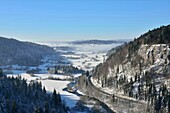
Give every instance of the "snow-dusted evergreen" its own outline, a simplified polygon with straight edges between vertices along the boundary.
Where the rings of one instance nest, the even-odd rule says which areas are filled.
[[[8,77],[4,75],[3,74],[1,70],[0,73],[0,113],[67,113],[68,107],[66,107],[65,102],[61,100],[61,97],[59,93],[55,90],[54,89],[52,94],[47,94],[45,87],[43,89],[41,82],[32,82],[29,84],[28,85],[26,80],[19,77],[13,78],[15,77]]]

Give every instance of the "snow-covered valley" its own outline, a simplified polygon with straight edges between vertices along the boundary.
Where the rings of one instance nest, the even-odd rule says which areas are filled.
[[[74,81],[77,77],[81,76],[82,73],[72,73],[66,74],[68,73],[54,74],[50,74],[48,68],[52,69],[56,66],[63,66],[72,65],[72,66],[85,71],[91,71],[94,67],[100,63],[102,63],[107,57],[106,55],[109,50],[123,43],[109,44],[74,44],[66,42],[57,42],[53,43],[49,42],[46,43],[41,43],[49,46],[55,49],[55,51],[60,55],[58,56],[47,56],[43,59],[42,60],[43,64],[38,66],[20,66],[16,64],[17,65],[2,66],[1,68],[6,72],[8,77],[16,77],[21,76],[21,78],[26,79],[28,84],[29,83],[35,81],[41,82],[42,86],[46,88],[47,92],[51,93],[55,90],[60,93],[62,100],[64,100],[69,108],[74,108],[79,100],[80,100],[80,95],[84,95],[78,90],[76,90],[76,94],[69,92],[65,90],[70,82]],[[90,109],[95,105],[85,105]],[[28,74],[28,70],[33,70],[34,73]]]

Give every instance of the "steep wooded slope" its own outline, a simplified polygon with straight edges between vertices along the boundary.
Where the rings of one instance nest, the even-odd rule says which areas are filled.
[[[138,38],[133,41],[126,43],[121,46],[114,49],[114,51],[105,62],[99,65],[94,69],[93,73],[94,79],[97,79],[98,83],[104,84],[101,86],[107,86],[109,81],[111,81],[111,78],[117,76],[124,76],[133,77],[136,75],[141,75],[146,73],[147,72],[154,74],[166,74],[166,75],[170,73],[169,61],[170,55],[169,56],[170,34],[170,25],[166,26],[161,27],[148,32],[142,35]]]

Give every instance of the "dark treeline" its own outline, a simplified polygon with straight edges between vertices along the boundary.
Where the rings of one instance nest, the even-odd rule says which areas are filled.
[[[46,91],[45,87],[43,88],[42,89],[42,84],[39,82],[32,82],[29,84],[27,84],[26,80],[22,79],[20,78],[22,77],[15,78],[11,78],[4,76],[2,71],[0,69],[0,113],[67,113],[68,107],[66,107],[65,102],[61,100],[60,94],[56,92],[56,90],[51,94],[47,94]]]
[[[49,69],[51,68],[46,69],[50,72],[48,73],[57,74],[71,74],[84,73],[85,71],[81,69],[77,69],[79,68],[72,66],[74,65],[59,65],[55,66],[56,67]]]

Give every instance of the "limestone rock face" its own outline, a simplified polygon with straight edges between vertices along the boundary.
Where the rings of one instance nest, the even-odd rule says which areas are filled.
[[[137,54],[129,59],[128,58],[124,59],[123,63],[121,64],[114,64],[112,67],[109,65],[105,67],[102,68],[108,68],[106,72],[107,73],[106,76],[111,77],[118,75],[119,76],[124,76],[134,77],[137,73],[137,75],[141,75],[145,74],[146,70],[147,72],[151,72],[155,74],[169,74],[170,72],[170,66],[168,65],[170,61],[169,58],[170,53],[170,49],[169,45],[165,44],[156,44],[152,45],[143,45],[138,49]],[[108,60],[106,63],[109,62]],[[100,71],[101,73],[103,72],[101,71]],[[105,75],[104,73],[103,75]]]
[[[148,32],[143,35],[141,35],[138,39],[134,39],[134,41],[132,41],[116,48],[116,51],[113,52],[105,62],[97,66],[93,71],[93,78],[98,80],[98,83],[102,83],[104,81],[110,81],[107,79],[112,78],[116,76],[121,77],[125,76],[129,78],[132,77],[132,79],[136,75],[142,76],[148,73],[154,76],[165,75],[170,75],[170,26],[165,26],[167,27],[161,27]]]
[[[167,74],[169,73],[168,69],[169,65],[168,65],[170,61],[169,62],[170,49],[169,45],[165,44],[157,44],[153,45],[150,45],[152,46],[146,45],[142,45],[139,50],[138,53],[144,60],[145,68],[146,69],[149,71],[151,71],[155,73],[162,74]]]

